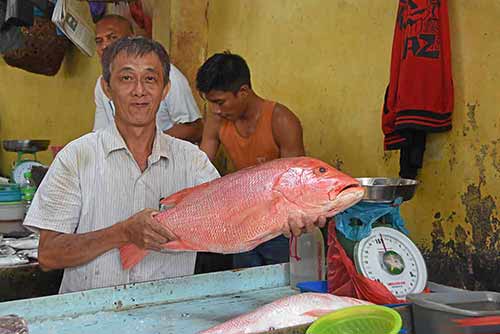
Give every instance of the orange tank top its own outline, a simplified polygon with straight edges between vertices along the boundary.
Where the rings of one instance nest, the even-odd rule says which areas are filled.
[[[219,138],[225,149],[226,154],[228,155],[236,170],[238,170],[272,160],[276,159],[280,157],[279,148],[274,139],[272,128],[272,117],[276,102],[265,101],[256,126],[255,132],[248,137],[244,137],[240,135],[233,121],[223,120],[219,130]]]

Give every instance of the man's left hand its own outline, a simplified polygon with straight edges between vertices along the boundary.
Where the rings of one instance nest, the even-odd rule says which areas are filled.
[[[309,233],[313,231],[315,227],[324,227],[326,223],[326,216],[320,215],[321,216],[313,215],[307,215],[303,213],[298,214],[291,214],[288,218],[288,220],[283,229],[283,234],[288,238],[292,235],[296,237],[300,236],[303,233]]]

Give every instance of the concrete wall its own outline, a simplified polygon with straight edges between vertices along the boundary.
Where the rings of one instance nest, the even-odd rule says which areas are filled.
[[[63,145],[83,134],[92,130],[94,114],[93,90],[100,71],[100,67],[96,59],[86,57],[73,47],[66,54],[64,62],[60,70],[56,76],[50,77],[34,74],[8,66],[0,57],[0,139],[50,139],[52,145]],[[0,153],[1,171],[3,175],[8,175],[11,164],[15,159],[15,154],[6,152],[2,149]],[[52,159],[51,151],[46,151],[38,153],[38,158],[44,163],[50,163]]]
[[[96,80],[100,74],[101,70],[97,55],[89,58],[72,46],[65,55],[65,59],[60,70],[56,76],[50,77],[34,74],[8,66],[0,56],[0,140],[9,139],[51,139],[51,145],[65,145],[70,141],[92,130],[95,107],[93,93]],[[153,10],[153,36],[168,48],[170,44],[170,0],[144,0],[145,7],[149,10]],[[15,159],[15,154],[6,152],[0,148],[0,171],[2,175],[9,175],[12,163]],[[46,164],[51,163],[52,155],[50,150],[37,154],[37,158]],[[86,12],[88,20],[90,14]]]
[[[388,80],[391,48],[397,1],[367,0],[303,1],[299,0],[247,1],[218,0],[209,2],[208,19],[208,55],[228,49],[245,57],[251,68],[255,90],[264,97],[280,101],[296,112],[303,123],[307,153],[320,158],[354,176],[397,176],[399,169],[399,152],[384,152],[380,121],[383,96]],[[498,253],[500,248],[498,207],[500,190],[499,120],[498,105],[500,98],[498,83],[500,72],[500,27],[495,22],[500,15],[500,2],[487,0],[449,0],[452,41],[453,71],[456,97],[452,132],[429,135],[423,171],[419,177],[422,182],[414,199],[403,205],[402,211],[412,236],[427,254],[430,272],[434,275],[446,269],[453,269],[448,281],[456,280],[455,285],[469,284],[500,274]],[[486,287],[499,287],[498,280]]]
[[[398,152],[383,152],[380,122],[382,101],[389,74],[390,53],[397,1],[377,0],[272,0],[221,0],[171,1],[155,0],[154,37],[170,46],[173,62],[181,68],[193,85],[196,70],[206,56],[228,49],[245,57],[250,65],[255,89],[262,96],[279,101],[295,111],[303,123],[307,153],[320,158],[354,176],[396,176],[398,172]],[[500,225],[498,211],[500,180],[499,132],[500,117],[497,110],[500,97],[497,83],[500,75],[500,27],[496,22],[500,14],[500,2],[488,0],[449,0],[452,41],[453,72],[456,92],[453,131],[429,136],[423,171],[419,177],[422,182],[414,199],[403,205],[402,211],[412,235],[427,255],[430,274],[452,272],[447,280],[458,285],[482,284],[495,278],[492,287],[499,287],[500,271],[498,257]],[[92,91],[99,69],[96,59],[87,58],[72,48],[57,76],[49,78],[13,69],[0,61],[0,138],[49,138],[55,144],[63,144],[91,129],[93,118]],[[0,150],[1,170],[5,174],[14,156]],[[50,153],[40,155],[43,162],[50,162]]]

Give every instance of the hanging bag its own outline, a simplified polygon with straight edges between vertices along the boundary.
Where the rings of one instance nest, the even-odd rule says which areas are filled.
[[[71,44],[66,37],[58,35],[56,31],[56,26],[52,23],[50,19],[43,17],[35,16],[33,25],[30,27],[22,27],[21,31],[24,41],[24,46],[20,48],[12,49],[3,54],[3,58],[8,65],[22,69],[33,73],[51,76],[55,75],[59,70],[63,60],[66,51]]]

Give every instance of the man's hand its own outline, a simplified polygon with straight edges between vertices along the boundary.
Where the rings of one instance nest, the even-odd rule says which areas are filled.
[[[121,221],[123,231],[128,241],[143,249],[147,249],[157,251],[161,251],[161,245],[176,239],[176,236],[169,231],[155,220],[153,217],[160,212],[152,209],[144,209],[122,222]]]
[[[301,213],[297,214],[295,213],[291,213],[286,224],[283,229],[283,234],[288,238],[292,235],[296,237],[300,236],[303,233],[309,233],[313,231],[315,227],[324,227],[326,223],[326,217],[322,215],[321,216],[313,215],[308,215]]]

